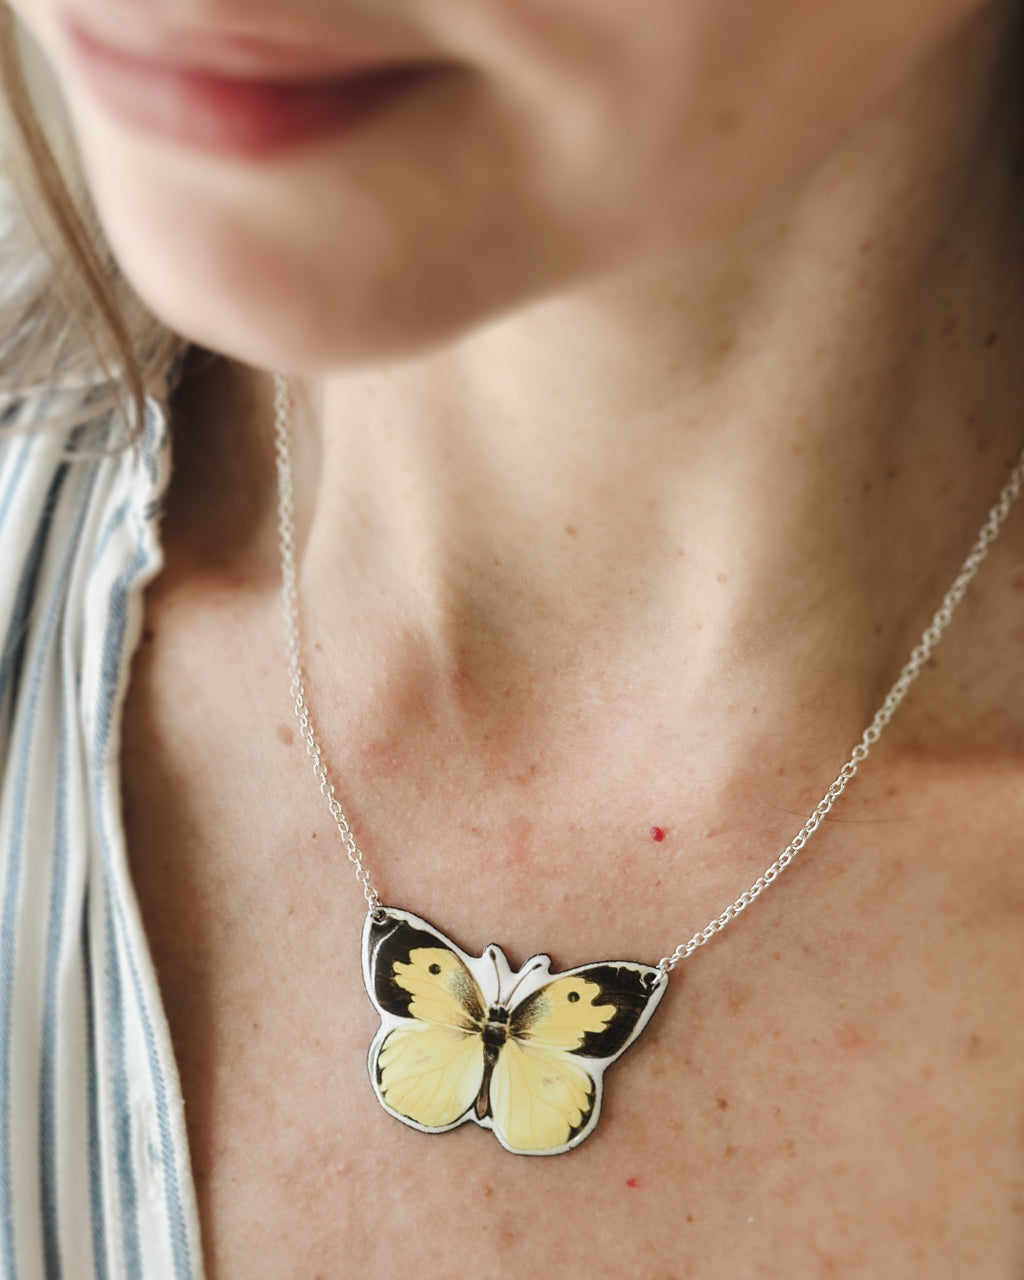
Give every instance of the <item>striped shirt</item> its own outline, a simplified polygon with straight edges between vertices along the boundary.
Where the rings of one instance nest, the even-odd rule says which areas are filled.
[[[120,721],[131,659],[142,629],[143,590],[162,565],[156,518],[169,470],[166,414],[152,401],[139,445],[104,455],[75,448],[77,435],[51,431],[0,436],[0,1277],[4,1280],[164,1280],[199,1280],[203,1266],[181,1097],[169,1034],[128,868],[121,815],[119,773]],[[0,427],[18,426],[16,408],[0,418]]]

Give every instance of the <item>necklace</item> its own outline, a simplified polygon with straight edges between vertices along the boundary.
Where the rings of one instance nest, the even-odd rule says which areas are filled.
[[[382,903],[326,770],[302,680],[290,433],[291,404],[288,380],[276,374],[274,404],[283,613],[290,686],[295,712],[314,773],[368,905],[362,940],[364,982],[382,1022],[370,1045],[368,1064],[371,1085],[384,1110],[407,1125],[426,1133],[444,1133],[469,1121],[492,1130],[503,1147],[516,1154],[549,1155],[572,1150],[594,1130],[600,1114],[604,1072],[640,1036],[665,992],[670,972],[750,907],[778,878],[817,831],[869,755],[941,639],[1024,486],[1024,452],[1018,460],[957,575],[877,712],[809,818],[772,864],[718,916],[654,965],[630,961],[603,961],[552,974],[550,957],[537,954],[516,971],[495,943],[473,957],[425,919]]]

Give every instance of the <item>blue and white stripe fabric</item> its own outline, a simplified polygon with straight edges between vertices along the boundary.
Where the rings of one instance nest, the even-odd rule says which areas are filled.
[[[167,1028],[128,869],[122,828],[119,776],[120,719],[132,655],[142,627],[143,590],[162,565],[156,519],[169,468],[166,415],[153,401],[138,445],[104,454],[65,432],[18,433],[18,407],[0,417],[0,856],[0,1278],[10,1280],[199,1280],[202,1263],[180,1092]]]

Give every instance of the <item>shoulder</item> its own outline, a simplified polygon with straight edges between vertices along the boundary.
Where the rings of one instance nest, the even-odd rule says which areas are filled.
[[[0,587],[0,625],[10,615],[10,591],[19,571],[34,571],[42,567],[48,553],[64,544],[76,529],[71,515],[87,501],[138,495],[144,515],[147,500],[159,495],[160,458],[166,444],[165,414],[154,402],[133,445],[126,443],[126,432],[102,387],[85,386],[46,390],[0,404],[0,554],[5,570]]]
[[[0,957],[0,1111],[21,1118],[0,1143],[11,1180],[9,1201],[19,1222],[43,1224],[22,1239],[28,1275],[44,1273],[46,1244],[59,1236],[89,1275],[105,1265],[115,1275],[141,1274],[120,1252],[126,1209],[156,1273],[172,1275],[171,1259],[198,1253],[183,1126],[173,1090],[173,1062],[157,1044],[162,1022],[158,993],[137,921],[123,841],[120,787],[120,711],[142,620],[144,586],[160,567],[159,514],[168,461],[165,412],[153,401],[135,444],[102,448],[103,423],[91,434],[80,427],[29,429],[40,406],[25,405],[0,440]],[[116,1169],[118,1188],[95,1178],[99,1168]]]
[[[125,434],[107,395],[87,386],[50,392],[0,406],[0,630],[0,765],[20,701],[46,671],[48,682],[86,677],[99,661],[90,642],[89,616],[109,611],[110,593],[131,569],[155,568],[159,558],[158,518],[168,470],[166,413],[153,401],[133,444],[118,443]]]

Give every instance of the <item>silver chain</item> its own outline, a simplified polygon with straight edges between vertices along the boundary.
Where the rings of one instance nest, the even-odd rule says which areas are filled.
[[[893,685],[842,768],[799,832],[757,880],[719,915],[657,963],[659,981],[708,942],[751,905],[777,880],[815,833],[866,760],[939,643],[1004,524],[1024,485],[1024,456],[1022,452],[981,529],[967,557]],[[279,488],[279,527],[283,610],[291,688],[295,712],[315,774],[371,912],[379,919],[385,911],[324,765],[323,754],[314,731],[302,681],[295,546],[293,481],[290,448],[290,388],[284,376],[275,374],[275,438]]]
[[[316,736],[302,678],[298,591],[295,551],[294,491],[290,443],[291,400],[289,384],[282,375],[275,375],[275,448],[278,477],[278,526],[282,581],[282,603],[291,694],[295,713],[314,773],[361,887],[370,912],[378,921],[384,917],[384,908],[323,762],[323,753]]]

